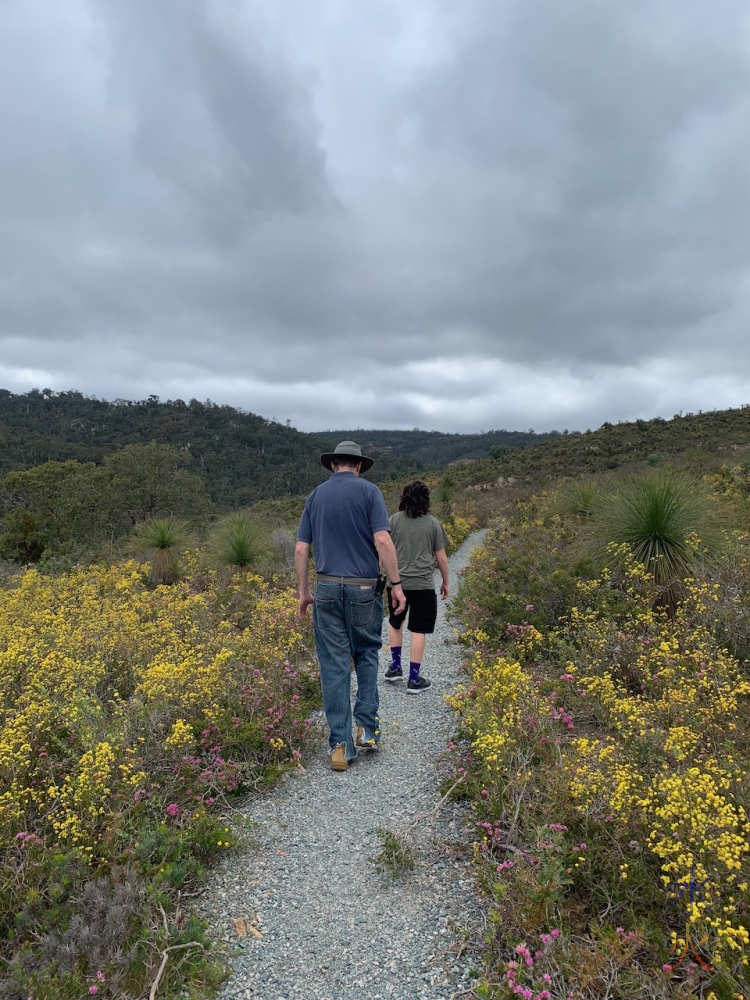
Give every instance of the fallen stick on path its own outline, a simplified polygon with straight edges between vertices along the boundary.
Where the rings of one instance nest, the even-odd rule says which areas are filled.
[[[405,832],[411,829],[424,820],[432,819],[443,806],[457,786],[461,784],[465,779],[467,775],[462,775],[449,789],[443,796],[436,806],[430,810],[422,814],[417,815],[405,828]]]

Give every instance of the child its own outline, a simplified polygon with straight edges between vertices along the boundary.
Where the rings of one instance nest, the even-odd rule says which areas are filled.
[[[433,570],[436,559],[442,576],[440,595],[444,601],[450,594],[448,564],[445,548],[449,540],[440,522],[429,513],[430,493],[425,483],[417,480],[404,487],[400,501],[399,511],[390,517],[391,535],[397,554],[402,586],[406,599],[406,608],[399,614],[394,613],[390,587],[399,581],[392,581],[388,588],[389,634],[392,664],[385,674],[386,681],[396,682],[404,677],[401,662],[403,625],[408,611],[408,628],[411,634],[409,673],[406,689],[408,694],[422,693],[431,687],[431,681],[419,674],[425,646],[426,635],[434,632],[437,613],[437,598],[434,587]]]

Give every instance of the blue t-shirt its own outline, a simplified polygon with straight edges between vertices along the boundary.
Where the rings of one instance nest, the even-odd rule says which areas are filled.
[[[313,545],[316,572],[327,575],[365,579],[377,578],[379,571],[379,560],[373,537],[374,532],[391,530],[383,495],[377,486],[351,472],[338,472],[314,490],[307,499],[296,539]]]

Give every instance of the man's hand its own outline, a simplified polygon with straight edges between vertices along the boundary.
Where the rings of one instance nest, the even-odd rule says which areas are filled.
[[[450,593],[450,587],[448,582],[442,582],[440,589],[441,600],[445,600],[449,597]]]
[[[298,613],[301,618],[307,617],[307,609],[313,602],[313,598],[310,591],[309,574],[309,564],[310,546],[308,543],[297,541],[295,549],[295,566],[298,582],[299,601],[298,608]]]
[[[389,531],[384,530],[374,533],[373,537],[378,553],[381,565],[391,581],[399,579],[399,571],[396,551]],[[391,588],[391,595],[394,609],[397,614],[402,612],[406,606],[406,599],[400,584]]]
[[[391,588],[391,599],[395,614],[400,614],[406,607],[406,597],[400,584]]]

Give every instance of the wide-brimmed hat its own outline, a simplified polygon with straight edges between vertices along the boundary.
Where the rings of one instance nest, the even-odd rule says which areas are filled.
[[[353,441],[343,441],[338,444],[333,453],[325,453],[321,455],[321,464],[331,472],[333,459],[347,457],[355,459],[361,463],[361,472],[366,472],[374,465],[374,459],[362,455],[361,447]]]

